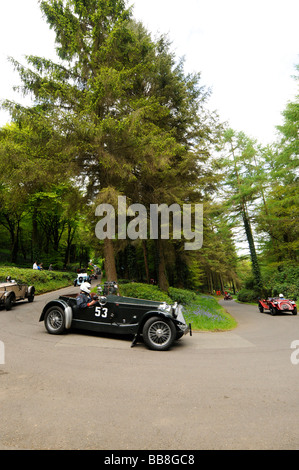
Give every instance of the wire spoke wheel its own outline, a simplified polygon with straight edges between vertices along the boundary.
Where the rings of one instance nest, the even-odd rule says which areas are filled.
[[[157,344],[162,345],[168,342],[171,334],[171,331],[169,325],[163,322],[158,321],[151,325],[149,329],[149,337],[152,342]]]
[[[48,332],[52,334],[59,334],[63,332],[65,328],[65,320],[64,313],[63,309],[57,306],[53,306],[55,307],[52,307],[46,312],[45,317],[45,325]]]
[[[176,330],[173,323],[169,321],[156,317],[151,317],[145,324],[143,330],[143,335],[145,344],[151,349],[160,350],[165,350],[169,348],[172,344],[176,336]]]
[[[57,310],[51,312],[48,317],[48,321],[50,326],[55,329],[60,328],[63,322],[63,319],[61,313]]]

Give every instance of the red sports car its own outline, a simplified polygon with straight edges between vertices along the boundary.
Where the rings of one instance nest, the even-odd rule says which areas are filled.
[[[279,313],[290,313],[294,315],[297,315],[297,307],[295,302],[291,300],[283,299],[279,297],[275,297],[273,298],[269,298],[266,300],[259,300],[258,307],[260,312],[263,313],[265,309],[270,311],[271,315],[275,315]]]

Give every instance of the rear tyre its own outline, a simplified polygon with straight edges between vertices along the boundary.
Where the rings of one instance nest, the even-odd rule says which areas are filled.
[[[170,348],[176,338],[176,329],[173,323],[164,318],[158,317],[150,317],[144,325],[142,335],[143,333],[143,338],[146,345],[149,349],[162,351]]]
[[[61,307],[57,306],[52,306],[46,311],[44,321],[46,329],[50,334],[62,334],[65,330],[65,318],[64,311]]]

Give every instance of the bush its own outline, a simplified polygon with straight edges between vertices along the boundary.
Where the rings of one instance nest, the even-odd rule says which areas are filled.
[[[257,302],[259,297],[259,295],[256,291],[247,289],[241,289],[237,296],[237,300],[241,302]]]
[[[171,287],[170,287],[168,291],[169,296],[170,296],[173,301],[184,305],[188,304],[194,300],[196,299],[196,295],[193,291],[182,289]]]
[[[168,295],[163,292],[156,286],[146,284],[138,283],[128,283],[124,284],[120,284],[119,287],[120,294],[123,296],[149,300],[158,301],[164,301],[168,303],[172,303],[171,299]]]
[[[157,286],[147,284],[130,282],[125,282],[121,281],[119,284],[120,294],[123,296],[138,298],[157,301],[164,301],[171,304],[175,302],[184,305],[188,304],[196,299],[196,295],[193,291],[171,287],[170,287],[168,291],[168,295],[160,290]]]
[[[0,280],[1,282],[5,281],[6,277],[9,276],[13,279],[29,285],[34,285],[36,294],[39,294],[47,292],[71,285],[73,284],[74,277],[74,273],[67,272],[51,271],[44,271],[34,270],[31,268],[20,268],[9,266],[0,266]]]

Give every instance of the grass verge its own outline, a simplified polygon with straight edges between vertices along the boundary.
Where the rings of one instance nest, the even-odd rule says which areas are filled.
[[[223,308],[213,296],[204,295],[196,295],[196,299],[184,306],[184,315],[187,323],[191,323],[193,330],[210,331],[224,331],[236,328],[237,324],[236,320]]]

